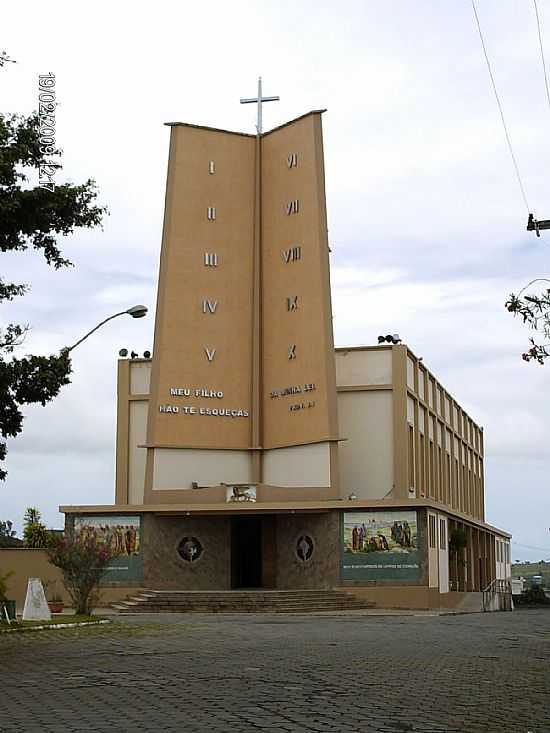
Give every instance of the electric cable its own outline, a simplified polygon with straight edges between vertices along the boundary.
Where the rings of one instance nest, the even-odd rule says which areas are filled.
[[[527,199],[526,193],[522,181],[519,168],[506,123],[502,106],[499,96],[494,78],[485,43],[477,11],[475,3],[475,0],[471,0],[473,10],[486,62],[494,93],[501,119],[507,143],[514,167],[523,200],[528,213],[531,213]]]
[[[539,43],[544,76],[545,85],[546,93],[549,109],[550,109],[550,92],[547,72],[544,54],[540,20],[537,3],[537,0],[533,0],[535,10],[537,25]]]

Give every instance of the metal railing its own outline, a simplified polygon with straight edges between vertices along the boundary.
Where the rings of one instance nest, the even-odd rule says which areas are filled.
[[[495,579],[482,591],[483,605],[483,612],[501,610],[509,611],[513,610],[512,591],[511,581],[503,579]]]

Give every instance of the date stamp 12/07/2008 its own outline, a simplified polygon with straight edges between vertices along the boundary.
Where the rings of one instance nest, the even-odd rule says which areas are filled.
[[[55,188],[53,179],[57,168],[62,166],[46,158],[46,156],[55,154],[55,110],[57,105],[55,87],[55,75],[51,73],[39,75],[39,138],[40,152],[44,157],[39,165],[39,186],[53,192]]]

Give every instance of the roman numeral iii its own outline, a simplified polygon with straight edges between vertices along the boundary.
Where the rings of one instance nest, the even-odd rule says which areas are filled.
[[[204,264],[205,266],[216,267],[218,266],[218,257],[217,253],[204,253]]]

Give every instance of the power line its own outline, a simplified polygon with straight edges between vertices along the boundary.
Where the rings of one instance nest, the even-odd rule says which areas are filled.
[[[537,4],[537,0],[533,0],[535,10],[539,42],[542,64],[543,68],[546,93],[548,104],[550,109],[550,92],[548,79],[545,61],[542,38],[541,27],[538,9]]]
[[[519,542],[515,542],[512,538],[511,543],[511,544],[516,547],[520,547],[524,548],[538,551],[550,554],[550,548],[541,548],[523,544]]]
[[[528,213],[530,213],[530,208],[528,203],[526,193],[522,181],[517,161],[513,149],[510,136],[508,130],[493,74],[491,66],[487,52],[483,35],[475,3],[475,0],[471,0],[474,14],[487,66],[501,119],[504,130],[507,143],[514,167],[524,203]]]

